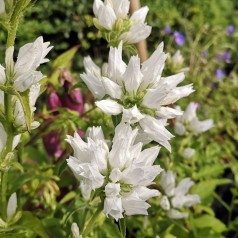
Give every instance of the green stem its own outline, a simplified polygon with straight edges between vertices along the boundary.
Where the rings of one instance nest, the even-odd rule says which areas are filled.
[[[11,101],[11,96],[7,94],[5,94],[4,97],[4,103],[6,118],[6,120],[8,123],[5,129],[7,133],[7,139],[6,146],[5,150],[3,154],[3,158],[6,158],[7,154],[12,151],[13,141],[14,136],[13,125],[13,117]],[[6,170],[1,172],[1,184],[0,188],[1,192],[1,201],[0,199],[1,211],[2,216],[5,220],[7,217],[6,211],[7,209],[7,189],[8,171]]]
[[[86,237],[90,232],[91,231],[96,220],[100,214],[102,210],[101,206],[98,207],[98,208],[91,218],[87,226],[84,230],[82,236],[82,237]]]
[[[29,3],[31,1],[27,0],[18,0],[15,5],[13,13],[10,20],[10,26],[9,28],[7,41],[6,48],[8,48],[14,45],[15,40],[16,36],[16,34],[19,22],[22,12],[26,7]]]
[[[7,204],[7,199],[6,195],[7,189],[7,178],[8,180],[7,172],[3,171],[5,172],[2,172],[1,177],[1,210],[2,218],[6,220],[7,216],[6,212]]]
[[[122,238],[125,238],[126,236],[126,222],[125,218],[119,220],[119,225]]]

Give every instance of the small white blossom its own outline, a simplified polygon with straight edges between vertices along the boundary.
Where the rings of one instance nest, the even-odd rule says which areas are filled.
[[[161,181],[161,185],[164,191],[164,194],[161,199],[160,202],[161,207],[166,211],[167,211],[167,215],[171,218],[175,219],[179,219],[187,217],[188,215],[187,213],[183,213],[178,210],[184,207],[190,207],[200,202],[200,199],[198,195],[194,194],[187,194],[189,190],[194,184],[194,182],[189,178],[187,178],[183,179],[175,188],[175,181],[176,175],[171,171],[164,172],[166,171],[162,172]]]
[[[13,193],[10,197],[8,201],[7,208],[7,217],[9,221],[14,215],[15,215],[17,207],[17,197],[16,193]]]
[[[198,108],[197,103],[193,102],[191,102],[187,107],[185,111],[182,116],[177,117],[175,125],[175,133],[179,135],[183,135],[187,132],[185,131],[190,131],[197,134],[200,133],[204,132],[208,130],[214,126],[213,121],[212,119],[208,119],[203,121],[199,121],[196,114],[197,106]],[[177,108],[178,110],[182,110],[178,107]]]
[[[102,71],[92,61],[89,57],[85,58],[84,63],[86,73],[80,75],[98,101],[96,101],[96,105],[105,113],[111,115],[118,115],[122,113],[122,121],[132,124],[137,123],[139,129],[143,130],[145,141],[150,141],[154,140],[164,146],[169,150],[172,150],[168,141],[174,136],[169,131],[165,129],[167,119],[173,118],[182,114],[181,110],[178,110],[168,107],[168,105],[174,103],[181,98],[187,96],[194,91],[192,88],[192,84],[180,87],[176,86],[184,80],[184,73],[180,73],[169,77],[161,77],[162,72],[166,58],[163,48],[163,44],[160,44],[157,49],[148,60],[146,60],[140,67],[140,61],[138,56],[132,56],[127,66],[122,59],[122,43],[116,48],[111,47],[110,50],[108,63]]]
[[[82,238],[82,235],[80,235],[79,228],[77,224],[76,223],[72,223],[71,227],[71,231],[74,238]]]
[[[68,135],[66,141],[70,143],[74,151],[74,155],[69,158],[67,162],[74,175],[80,182],[80,188],[85,199],[90,199],[90,192],[102,187],[105,195],[104,206],[103,210],[106,216],[110,215],[116,220],[123,218],[123,212],[127,215],[143,214],[147,216],[147,210],[150,206],[145,200],[159,195],[158,190],[146,188],[152,183],[155,178],[162,170],[159,165],[152,165],[158,155],[160,147],[156,146],[142,151],[142,143],[134,143],[137,133],[137,129],[132,129],[129,124],[121,123],[116,127],[111,149],[110,151],[104,137],[101,128],[91,127],[88,134],[87,142],[84,142],[76,132],[74,137]]]
[[[0,139],[0,155],[1,153],[4,149],[5,149],[7,140],[7,134],[1,122],[0,124],[0,136],[1,134]],[[12,150],[16,149],[15,148],[18,144],[20,140],[21,135],[18,135],[13,138],[13,143]]]
[[[151,31],[151,27],[145,23],[145,19],[148,12],[148,7],[143,7],[134,12],[130,18],[128,17],[130,2],[127,0],[120,0],[122,1],[114,0],[105,0],[104,2],[100,0],[94,0],[93,11],[95,16],[97,20],[97,24],[99,28],[108,31],[117,31],[116,27],[118,22],[120,22],[120,31],[123,27],[124,33],[120,35],[118,40],[122,40],[124,42],[131,44],[136,43],[145,39],[150,35]]]
[[[33,43],[29,43],[20,48],[16,63],[14,63],[13,58],[14,47],[12,46],[7,49],[6,54],[5,60],[6,68],[6,72],[0,65],[0,84],[4,84],[6,80],[7,74],[16,90],[20,92],[24,92],[25,91],[35,84],[44,77],[41,72],[37,71],[36,70],[39,65],[49,61],[45,57],[53,47],[48,47],[50,43],[48,42],[43,42],[43,37],[38,37]]]
[[[195,154],[195,150],[192,148],[186,148],[183,153],[183,156],[186,158],[192,158],[194,155]]]
[[[0,139],[0,154],[4,148],[5,148],[7,139],[7,135],[3,126],[1,122],[0,125],[0,136],[1,134]]]

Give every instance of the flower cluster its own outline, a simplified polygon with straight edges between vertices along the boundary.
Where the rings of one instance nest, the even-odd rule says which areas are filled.
[[[104,199],[104,213],[111,216],[116,220],[123,218],[123,214],[129,215],[142,214],[146,215],[149,204],[145,201],[152,197],[158,196],[160,194],[157,190],[146,188],[151,184],[155,178],[162,170],[159,165],[153,165],[154,162],[159,152],[159,147],[155,146],[148,149],[142,150],[142,143],[134,143],[138,132],[138,129],[132,129],[129,124],[121,123],[116,127],[111,149],[110,151],[104,137],[103,133],[100,127],[94,127],[89,129],[87,142],[84,142],[76,132],[74,136],[67,136],[67,141],[72,147],[74,151],[74,156],[70,156],[67,162],[75,176],[80,182],[80,189],[85,199],[89,199],[92,191],[99,189],[102,191]]]
[[[118,48],[110,48],[108,64],[105,64],[101,70],[98,66],[94,64],[90,57],[85,58],[84,63],[86,73],[82,74],[81,77],[98,101],[96,101],[96,105],[105,113],[111,115],[118,115],[122,114],[122,121],[138,126],[139,132],[139,141],[147,143],[153,140],[161,144],[169,150],[171,150],[169,141],[173,136],[165,127],[167,119],[173,118],[182,114],[181,110],[177,110],[167,106],[174,103],[179,99],[187,96],[194,91],[191,84],[179,87],[176,86],[184,80],[184,73],[180,73],[167,77],[161,77],[167,55],[163,51],[163,43],[161,43],[151,57],[143,63],[141,68],[139,56],[132,56],[127,66],[122,59],[122,42]]]
[[[179,219],[184,218],[188,216],[188,213],[184,212],[181,212],[177,209],[181,209],[184,207],[190,207],[200,202],[200,199],[198,195],[194,194],[187,194],[189,190],[194,184],[194,182],[189,178],[187,178],[183,179],[175,188],[175,183],[176,175],[171,171],[166,171],[168,172],[163,171],[162,173],[161,180],[161,185],[163,189],[164,193],[164,194],[161,198],[160,203],[161,207],[166,211],[167,211],[167,215],[171,218],[175,219]]]
[[[196,134],[204,132],[208,130],[213,127],[213,121],[212,119],[208,119],[203,121],[199,121],[198,117],[197,119],[196,111],[198,107],[198,104],[194,102],[191,102],[187,107],[185,111],[182,116],[177,117],[175,125],[175,133],[179,135],[183,135],[188,131],[189,131]],[[178,106],[177,108],[181,110]]]
[[[0,85],[8,87],[13,87],[16,92],[11,99],[13,107],[14,126],[18,131],[22,131],[26,130],[25,111],[20,96],[25,97],[29,104],[30,113],[32,114],[35,110],[35,104],[40,92],[40,85],[38,82],[44,77],[40,71],[36,71],[36,69],[39,65],[48,61],[48,59],[44,58],[51,49],[53,47],[48,47],[50,43],[48,42],[43,43],[43,38],[39,37],[33,43],[29,43],[20,48],[16,63],[14,63],[13,59],[14,47],[9,47],[6,52],[6,60],[5,58],[6,69],[0,64]],[[2,90],[0,93],[0,108],[3,114],[4,112],[4,94]],[[31,129],[36,128],[40,123],[32,121],[31,125]]]
[[[134,12],[130,18],[128,17],[130,2],[127,0],[117,1],[119,0],[105,0],[104,2],[101,0],[94,0],[93,11],[95,16],[94,21],[95,26],[105,34],[105,37],[111,44],[113,40],[118,44],[122,39],[123,43],[132,44],[136,43],[145,39],[150,35],[151,31],[151,27],[147,25],[144,22],[149,9],[147,7],[143,7],[138,10]]]

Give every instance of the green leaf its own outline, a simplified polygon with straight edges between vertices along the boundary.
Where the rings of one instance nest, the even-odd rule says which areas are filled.
[[[191,190],[193,194],[198,194],[202,200],[203,199],[204,199],[210,196],[211,196],[215,189],[218,185],[228,184],[232,182],[230,179],[212,179],[210,180],[202,181],[194,185],[192,189]]]
[[[60,68],[69,68],[70,66],[71,61],[76,53],[79,47],[77,46],[74,47],[67,51],[62,54],[56,58],[57,59],[53,62],[53,66],[55,69]]]
[[[72,191],[68,193],[60,200],[60,202],[58,203],[62,204],[67,202],[75,198],[76,194],[76,192]]]
[[[30,230],[34,232],[38,235],[43,238],[49,238],[49,237],[46,232],[44,227],[41,222],[38,218],[32,215],[32,213],[28,212],[23,212],[23,214],[21,218],[17,224],[22,227],[26,229]]]
[[[214,176],[212,177],[217,176],[223,172],[225,168],[229,167],[229,165],[217,164],[213,165],[208,165],[205,167],[200,171],[196,174],[194,176],[195,179],[208,178],[206,177]]]
[[[103,224],[102,227],[102,228],[105,233],[107,238],[120,238],[122,237],[119,231],[118,226],[114,223],[112,219],[106,219]]]
[[[0,237],[5,238],[26,238],[26,233],[15,233],[3,234],[2,236],[0,232]]]
[[[200,229],[207,228],[211,228],[215,231],[221,233],[219,232],[223,232],[227,229],[224,223],[221,222],[221,221],[214,217],[209,215],[203,215],[198,218],[194,219],[193,224],[194,225],[198,228],[202,228]]]

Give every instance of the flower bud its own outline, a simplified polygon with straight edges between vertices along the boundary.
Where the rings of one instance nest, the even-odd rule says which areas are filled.
[[[7,208],[7,218],[10,220],[15,215],[17,207],[17,198],[16,193],[13,193],[10,197],[8,201]]]
[[[60,136],[58,131],[51,131],[50,133],[43,137],[43,142],[46,150],[49,155],[54,157],[59,158],[62,154],[63,152],[60,143]]]
[[[0,15],[4,13],[5,13],[5,4],[4,0],[0,0]]]

